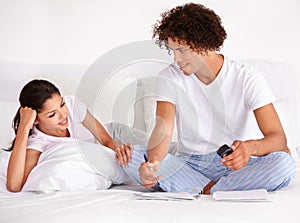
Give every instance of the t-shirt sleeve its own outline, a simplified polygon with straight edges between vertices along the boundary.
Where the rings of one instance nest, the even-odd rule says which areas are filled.
[[[84,118],[85,119],[87,112],[87,108],[86,106],[81,100],[74,96],[67,96],[66,95],[65,100],[68,106],[69,112],[71,112],[73,116],[73,118],[79,121],[79,122],[83,122]]]
[[[176,104],[176,85],[174,81],[170,75],[168,73],[168,69],[165,69],[159,74],[156,80],[156,101],[165,101],[169,102],[173,104]]]
[[[45,148],[48,146],[49,142],[46,140],[40,139],[42,138],[38,138],[34,136],[33,137],[29,137],[27,145],[27,149],[32,149],[42,152],[44,152]]]
[[[246,105],[250,110],[254,110],[258,108],[262,107],[275,101],[275,97],[268,84],[264,77],[260,74],[254,72],[249,75],[245,81],[245,101]]]

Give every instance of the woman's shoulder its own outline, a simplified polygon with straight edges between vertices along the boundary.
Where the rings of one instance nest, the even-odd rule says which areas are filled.
[[[63,97],[65,102],[67,105],[71,105],[73,108],[74,104],[84,104],[77,96],[73,95],[67,95]]]
[[[35,127],[32,130],[32,134],[28,137],[27,148],[28,149],[33,149],[38,151],[43,152],[46,147],[47,147],[49,143],[54,142],[55,142],[57,137],[50,136],[42,132]]]
[[[75,103],[73,102],[78,99],[77,98],[75,95],[65,95],[67,96],[63,96],[64,101],[67,103]]]

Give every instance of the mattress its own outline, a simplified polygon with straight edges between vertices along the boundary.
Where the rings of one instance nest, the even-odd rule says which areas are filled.
[[[295,177],[289,186],[273,194],[276,200],[268,201],[252,201],[247,202],[217,201],[213,200],[212,195],[203,195],[195,200],[167,201],[159,200],[140,200],[136,199],[135,193],[140,192],[146,192],[149,190],[139,185],[122,185],[114,186],[108,190],[82,191],[61,191],[42,193],[31,192],[9,193],[0,193],[0,222],[3,223],[31,222],[29,223],[41,222],[45,223],[62,222],[140,222],[192,222],[196,221],[207,222],[228,222],[232,223],[243,222],[299,222],[300,218],[299,210],[300,198],[300,162],[297,160],[297,172]]]

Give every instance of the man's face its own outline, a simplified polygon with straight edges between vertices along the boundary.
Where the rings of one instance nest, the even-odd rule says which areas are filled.
[[[204,56],[200,53],[198,53],[192,50],[189,45],[181,43],[177,42],[179,41],[174,41],[170,38],[168,38],[168,45],[169,49],[173,52],[174,58],[174,62],[176,62],[185,75],[190,75],[194,73],[200,72],[207,68],[207,64],[206,64]]]

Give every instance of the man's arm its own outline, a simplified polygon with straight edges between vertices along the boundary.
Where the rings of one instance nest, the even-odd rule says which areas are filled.
[[[268,154],[272,152],[281,151],[286,151],[287,147],[287,142],[285,134],[279,118],[273,104],[269,104],[255,110],[254,113],[259,127],[264,136],[264,138],[257,140],[249,140],[253,149],[252,155],[259,156],[263,156]]]
[[[153,187],[157,182],[160,177],[156,175],[156,171],[159,169],[160,163],[164,158],[168,152],[170,143],[171,142],[174,125],[175,115],[175,105],[171,103],[159,101],[157,102],[156,119],[156,124],[154,129],[150,137],[148,145],[148,162],[143,162],[139,169],[140,178],[145,187]]]
[[[281,151],[288,152],[286,137],[282,126],[279,118],[273,104],[269,104],[255,110],[254,111],[255,116],[259,127],[264,136],[262,139],[254,139],[243,141],[234,141],[231,147],[234,151],[233,153],[227,156],[222,159],[222,163],[226,166],[231,169],[236,170],[241,168],[249,162],[250,156],[263,156],[268,154],[272,152]]]
[[[148,147],[148,155],[149,161],[150,163],[155,162],[161,162],[164,158],[168,152],[170,143],[172,139],[173,130],[174,126],[175,114],[175,105],[171,103],[167,102],[159,101],[157,103],[156,118],[156,122],[154,130],[153,130],[149,140]]]

